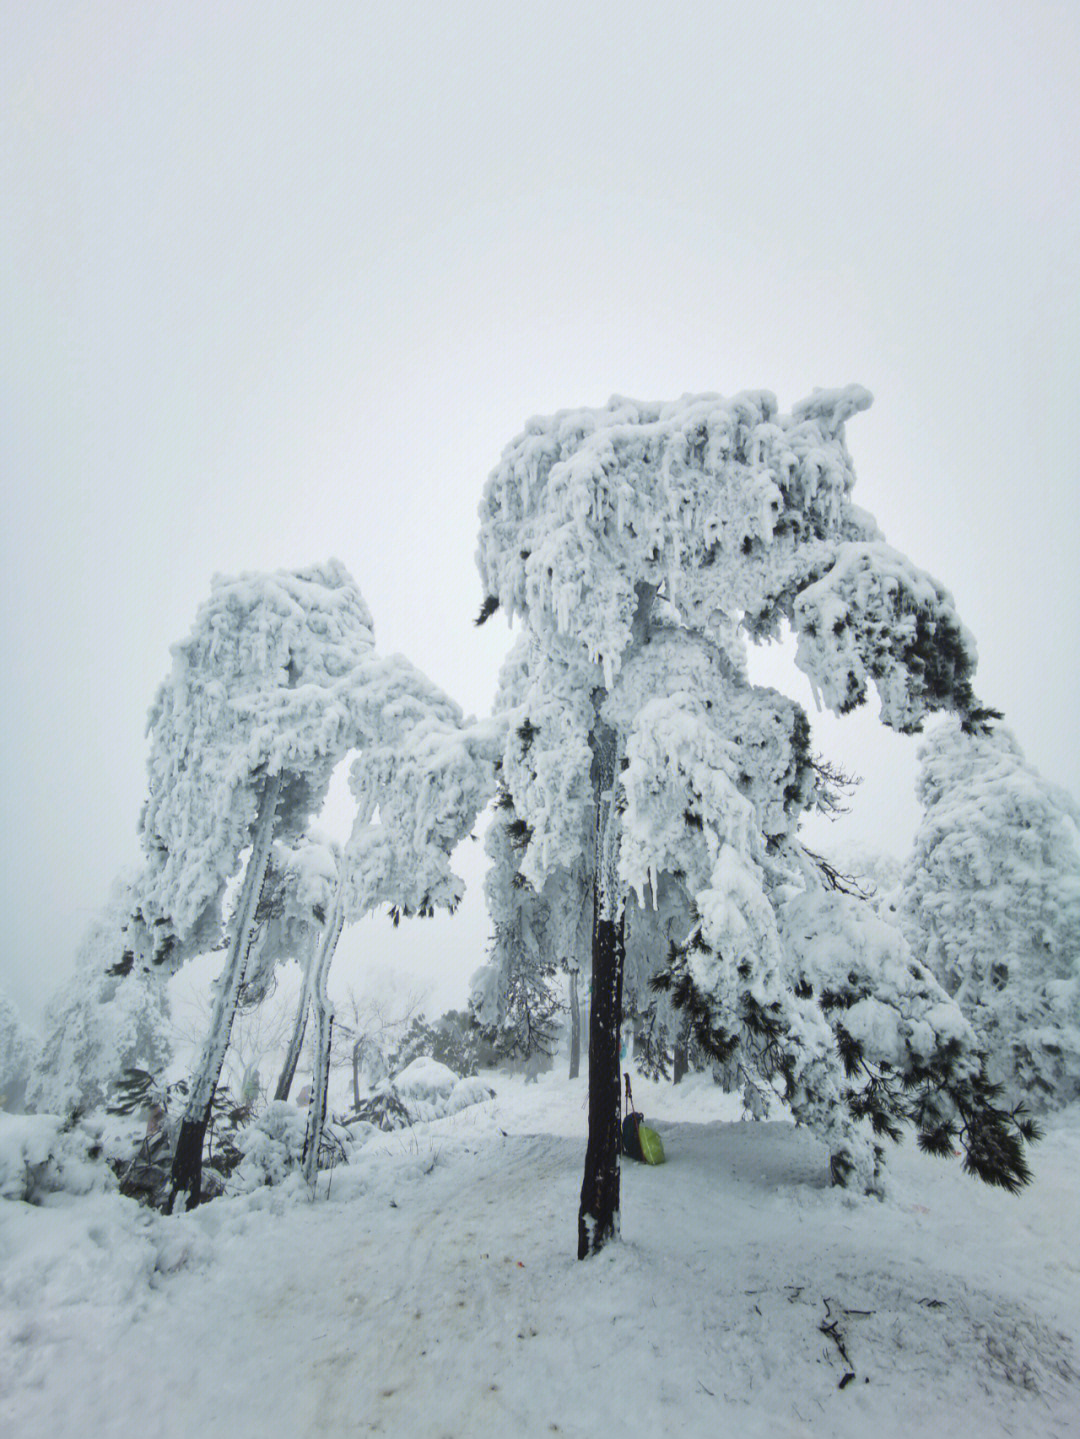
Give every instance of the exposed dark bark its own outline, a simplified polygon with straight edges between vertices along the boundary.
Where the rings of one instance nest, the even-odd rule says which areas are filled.
[[[186,1209],[194,1208],[201,1197],[202,1156],[209,1116],[208,1115],[192,1121],[185,1117],[181,1123],[171,1169],[171,1188],[164,1207],[165,1213],[171,1213],[178,1193],[187,1192]]]
[[[673,1083],[678,1084],[685,1076],[689,1069],[689,1028],[684,1018],[680,1017],[679,1025],[673,1047]]]
[[[578,1259],[594,1254],[619,1235],[621,1088],[620,1043],[624,949],[622,917],[616,921],[597,918],[594,929],[592,997],[589,1042],[589,1120],[587,1149],[579,1212]]]
[[[621,1094],[620,1050],[624,959],[624,903],[618,873],[620,822],[617,795],[621,765],[619,736],[602,716],[606,692],[600,685],[591,694],[596,717],[589,738],[592,757],[590,775],[596,807],[593,906],[591,1002],[589,1032],[589,1130],[578,1223],[578,1259],[597,1252],[619,1235]],[[637,649],[644,641],[656,588],[639,583],[630,649]]]
[[[570,972],[570,1019],[571,1027],[570,1038],[569,1079],[575,1079],[579,1077],[580,1055],[581,1014],[578,982],[579,974],[576,967],[571,967]]]
[[[601,691],[595,697],[597,720],[589,741],[593,749],[592,781],[597,800],[596,847],[592,949],[592,990],[589,1043],[589,1120],[587,1149],[579,1212],[578,1259],[597,1252],[619,1234],[621,1087],[620,1044],[624,948],[622,907],[617,885],[618,822],[615,801],[618,766],[618,737],[600,718]]]
[[[185,1209],[195,1208],[201,1200],[202,1153],[210,1118],[213,1099],[225,1056],[255,930],[255,914],[264,883],[273,836],[278,801],[282,782],[280,773],[267,780],[262,793],[249,856],[225,965],[218,982],[210,1028],[193,1082],[173,1160],[170,1191],[164,1207],[171,1214],[178,1194],[186,1193]]]
[[[275,1091],[275,1101],[284,1101],[288,1100],[298,1064],[307,1024],[310,1006],[310,998],[306,977],[298,1004],[292,1035],[283,1066]]]

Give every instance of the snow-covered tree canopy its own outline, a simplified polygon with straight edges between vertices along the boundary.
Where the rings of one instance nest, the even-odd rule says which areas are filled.
[[[349,781],[358,809],[344,856],[348,916],[355,919],[382,903],[392,904],[399,913],[429,915],[437,908],[455,909],[464,888],[450,868],[450,856],[470,831],[494,790],[494,767],[505,734],[505,720],[465,721],[458,706],[402,656],[396,655],[383,660],[372,657],[364,667],[365,685],[360,716],[363,743],[350,766]]]
[[[1038,1109],[1064,1103],[1080,1095],[1080,815],[1072,798],[1029,766],[1010,731],[996,726],[990,733],[965,734],[955,722],[945,721],[934,727],[920,747],[917,791],[925,811],[904,876],[901,921],[912,945],[962,1007],[988,1045],[991,1071],[1018,1097],[1025,1097]]]
[[[218,935],[223,892],[250,840],[263,788],[270,777],[283,777],[274,834],[285,841],[300,836],[322,804],[335,765],[356,744],[358,698],[364,659],[373,648],[372,619],[357,587],[340,564],[334,561],[303,570],[215,578],[209,600],[199,609],[191,637],[173,648],[173,672],[161,688],[150,714],[149,794],[140,821],[141,838],[151,866],[141,900],[144,919],[165,932],[154,944],[156,959],[178,944],[172,963],[186,950],[212,947]]]
[[[975,707],[969,684],[976,653],[947,592],[884,542],[872,518],[850,501],[854,474],[844,437],[844,421],[871,403],[867,390],[854,386],[819,392],[783,416],[770,392],[748,392],[729,400],[707,394],[668,404],[645,404],[617,398],[601,410],[572,410],[534,421],[507,449],[484,490],[478,559],[488,603],[527,617],[530,630],[546,647],[600,665],[609,687],[629,646],[643,585],[662,597],[685,625],[730,647],[737,626],[756,639],[772,635],[785,617],[799,635],[798,662],[832,708],[845,712],[863,701],[870,681],[879,691],[882,721],[903,731],[917,727],[925,713],[945,706],[965,714]]]

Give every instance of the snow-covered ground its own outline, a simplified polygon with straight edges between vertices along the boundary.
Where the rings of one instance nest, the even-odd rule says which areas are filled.
[[[497,1097],[446,1119],[376,1138],[321,1182],[317,1203],[292,1186],[210,1203],[193,1214],[166,1219],[112,1195],[56,1196],[46,1208],[0,1200],[0,1433],[26,1439],[96,1436],[268,1439],[377,1433],[404,1439],[480,1436],[736,1435],[743,1439],[801,1436],[1073,1436],[1080,1432],[1080,1262],[1076,1247],[1080,1169],[1080,1108],[1059,1115],[1034,1153],[1035,1184],[1019,1199],[989,1190],[907,1145],[891,1156],[892,1191],[882,1203],[826,1188],[823,1155],[813,1139],[783,1123],[736,1122],[731,1100],[709,1084],[636,1085],[638,1103],[662,1133],[669,1161],[662,1168],[623,1166],[623,1242],[585,1264],[574,1259],[585,1118],[584,1085],[548,1075],[535,1084],[497,1074]]]

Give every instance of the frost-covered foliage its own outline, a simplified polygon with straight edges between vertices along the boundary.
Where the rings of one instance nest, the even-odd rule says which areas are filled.
[[[464,887],[449,865],[454,848],[470,831],[494,786],[494,755],[503,729],[499,721],[464,723],[459,708],[401,656],[371,660],[357,689],[359,750],[350,769],[350,784],[358,805],[355,820],[342,857],[334,901],[311,973],[310,987],[316,1019],[315,1072],[305,1151],[305,1175],[313,1185],[326,1105],[332,1014],[326,988],[327,971],[345,920],[360,918],[382,903],[389,903],[395,924],[404,915],[431,916],[437,907],[455,909]]]
[[[7,994],[0,992],[0,1111],[17,1112],[22,1108],[30,1072],[36,1060],[39,1047],[38,1039],[25,1024],[16,1006]]]
[[[160,1075],[172,1057],[167,988],[162,974],[128,949],[128,926],[133,894],[131,885],[118,883],[105,910],[92,922],[80,946],[73,975],[57,990],[46,1010],[44,1040],[27,1089],[27,1105],[36,1111],[63,1114],[92,1111],[108,1103],[113,1087],[127,1069],[138,1069]]]
[[[918,795],[925,811],[905,873],[901,919],[912,946],[956,1000],[988,1045],[990,1073],[1012,1093],[1038,1109],[1055,1107],[1080,1097],[1080,813],[1068,793],[1044,780],[1025,760],[1011,732],[998,726],[989,733],[965,734],[956,723],[944,722],[934,728],[919,749]]]
[[[140,896],[154,961],[174,966],[186,953],[214,947],[220,931],[222,897],[251,838],[263,789],[271,776],[283,777],[274,832],[278,840],[295,841],[321,807],[334,766],[356,742],[363,662],[373,647],[372,620],[357,587],[340,564],[334,561],[303,570],[215,578],[209,600],[199,609],[190,638],[173,647],[173,670],[159,691],[150,715],[149,791],[139,828],[151,867]]]
[[[797,703],[747,680],[744,642],[771,638],[785,620],[799,636],[797,660],[826,706],[846,713],[877,689],[882,722],[906,733],[935,710],[952,709],[972,728],[984,718],[970,687],[976,652],[946,590],[884,543],[872,518],[850,501],[854,478],[843,422],[871,402],[864,389],[820,391],[784,416],[769,393],[691,397],[663,406],[614,399],[602,410],[567,411],[532,423],[505,451],[484,492],[478,560],[488,602],[526,623],[504,671],[498,706],[512,715],[499,773],[515,818],[507,832],[521,851],[492,905],[496,925],[539,917],[553,892],[565,901],[572,872],[596,898],[597,923],[618,924],[613,944],[638,953],[626,972],[640,993],[651,961],[669,999],[690,1016],[696,1039],[721,1059],[738,1049],[766,1080],[781,1074],[786,1099],[829,1143],[835,1176],[875,1188],[880,1158],[839,1029],[780,923],[782,906],[793,893],[850,927],[849,905],[797,842],[799,819],[811,807],[832,807],[831,784],[811,754],[809,722]],[[886,1006],[928,1039],[921,1061],[953,1096],[906,1112],[936,1144],[959,1105],[969,1105],[1002,1139],[1000,1166],[982,1162],[975,1122],[956,1128],[973,1169],[1004,1184],[1023,1179],[1023,1160],[1011,1120],[994,1110],[969,1027],[929,974],[874,944],[850,1003],[869,1003],[879,965]],[[819,944],[828,950],[830,929],[818,919]],[[868,1062],[896,1065],[870,1045]]]
[[[458,706],[401,655],[366,665],[359,748],[350,768],[350,786],[358,808],[343,862],[348,918],[359,918],[383,902],[393,906],[397,914],[428,916],[437,908],[455,909],[464,887],[449,865],[452,852],[471,830],[494,789],[494,759],[504,727],[497,721],[465,721]]]
[[[430,1023],[422,1014],[414,1017],[383,1060],[384,1072],[377,1083],[388,1077],[396,1077],[417,1059],[427,1056],[462,1076],[475,1075],[480,1064],[492,1063],[496,1055],[472,1012],[450,1010]]]
[[[583,911],[582,897],[570,893],[576,870],[560,869],[551,875],[539,895],[521,874],[520,861],[526,838],[507,791],[502,790],[484,843],[491,862],[484,885],[494,927],[489,962],[472,977],[469,1008],[501,1057],[526,1060],[535,1055],[551,1056],[557,1043],[562,1005],[559,966],[571,958],[587,960],[587,932],[583,956],[582,939],[572,920]]]
[[[338,846],[304,835],[291,844],[278,840],[272,847],[262,892],[256,910],[256,932],[244,977],[240,1002],[246,1007],[264,1000],[272,985],[277,965],[294,958],[305,968],[323,930],[339,878]]]
[[[0,1111],[0,1198],[39,1204],[50,1194],[63,1193],[82,1195],[115,1187],[114,1177],[104,1161],[98,1129],[92,1124],[65,1119],[55,1114],[10,1115]]]
[[[604,409],[567,411],[530,422],[525,433],[509,445],[487,485],[482,505],[479,563],[487,595],[507,612],[526,615],[531,632],[572,660],[599,664],[609,686],[631,644],[641,585],[661,592],[687,627],[727,640],[736,624],[760,638],[786,616],[801,637],[800,663],[832,708],[848,709],[861,702],[869,679],[878,689],[885,723],[909,729],[928,711],[947,706],[967,712],[973,703],[969,680],[975,652],[946,591],[883,542],[873,519],[850,501],[854,473],[844,439],[844,421],[872,402],[864,388],[851,387],[818,392],[783,416],[769,392],[688,397],[671,404],[645,404],[615,397]]]
[[[150,869],[140,888],[135,950],[169,970],[220,940],[224,891],[249,853],[236,904],[225,928],[227,959],[216,987],[214,1010],[176,1151],[170,1208],[181,1191],[197,1204],[203,1139],[236,1005],[266,995],[276,963],[295,956],[307,972],[287,1069],[294,1066],[309,1007],[316,1014],[316,1068],[308,1149],[314,1163],[325,1106],[332,1014],[326,991],[327,973],[343,923],[386,901],[421,915],[456,904],[462,889],[448,862],[454,846],[468,833],[493,784],[489,751],[498,738],[498,726],[464,725],[458,708],[400,656],[377,657],[370,614],[354,582],[336,561],[308,569],[216,579],[188,640],[173,649],[173,674],[161,688],[150,717],[149,793],[140,824]],[[334,766],[352,752],[355,756],[350,776],[358,804],[356,823],[343,855],[314,842],[307,830],[323,803]],[[284,1073],[278,1087],[286,1093],[292,1073]]]

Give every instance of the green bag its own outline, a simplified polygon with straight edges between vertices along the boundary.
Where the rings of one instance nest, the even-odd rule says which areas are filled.
[[[639,1123],[637,1127],[642,1161],[651,1165],[658,1165],[665,1162],[665,1156],[662,1141],[656,1131],[650,1127]]]

